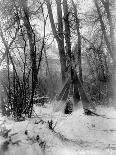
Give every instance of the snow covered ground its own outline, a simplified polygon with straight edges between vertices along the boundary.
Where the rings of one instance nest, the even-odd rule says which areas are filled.
[[[57,155],[116,155],[116,109],[112,108],[104,107],[97,107],[97,113],[98,113],[107,117],[95,116],[87,116],[83,114],[83,109],[81,108],[75,111],[70,115],[65,115],[60,112],[53,112],[52,105],[47,105],[44,107],[40,107],[34,106],[34,117],[30,119],[26,118],[25,121],[19,122],[15,122],[12,118],[0,117],[0,155]],[[53,123],[52,126],[54,130],[49,129],[48,123],[52,120]]]

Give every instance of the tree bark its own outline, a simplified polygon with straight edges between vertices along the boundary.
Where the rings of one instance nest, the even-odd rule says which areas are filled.
[[[24,25],[27,31],[27,35],[29,40],[30,52],[31,61],[32,67],[31,65],[32,69],[32,79],[31,90],[31,94],[30,101],[28,109],[30,111],[29,116],[30,117],[31,117],[33,104],[33,100],[34,92],[36,87],[37,77],[37,72],[36,57],[36,50],[35,39],[35,35],[31,26],[29,19],[29,13],[27,7],[26,1],[21,5],[23,5],[24,19],[23,17]]]
[[[77,48],[78,46],[78,51],[77,55],[78,57],[79,71],[79,77],[82,83],[83,83],[82,74],[82,68],[81,55],[81,40],[80,27],[80,22],[78,17],[77,10],[76,6],[73,0],[72,0],[72,4],[74,9],[75,18],[76,22],[76,27],[78,39],[78,44]]]
[[[115,39],[114,33],[115,35],[114,28],[115,30],[114,26],[111,14],[109,6],[110,6],[109,0],[106,1],[102,0],[101,1],[104,7],[105,11],[106,12],[109,25],[110,31],[110,39],[112,51],[114,59],[114,66],[113,77],[112,82],[113,80],[113,85],[114,89],[113,87],[114,95],[113,93],[114,99],[115,104],[116,102],[116,50],[115,52],[116,48],[116,44]]]
[[[70,36],[71,38],[70,30],[69,17],[68,7],[67,0],[63,0],[63,7],[64,15],[63,20],[64,18],[64,22],[65,26],[64,24],[65,28],[65,38],[66,48],[66,52],[68,55],[70,61],[70,63],[72,58],[71,53],[71,45]]]
[[[65,74],[66,68],[66,61],[65,57],[64,42],[63,29],[62,14],[61,4],[61,0],[56,0],[57,8],[58,25],[58,32],[57,32],[54,21],[53,16],[52,10],[50,2],[50,0],[45,0],[46,2],[49,16],[52,30],[54,36],[58,44],[59,53],[60,59],[61,67],[62,81],[64,85],[64,83],[66,78]]]
[[[116,53],[115,55],[116,51],[115,53],[116,47],[114,46],[116,46],[115,42],[114,31],[113,20],[112,22],[111,14],[109,8],[109,1],[105,1],[101,0],[101,1],[103,5],[107,15],[107,19],[109,23],[110,31],[110,41],[108,38],[107,33],[105,29],[105,25],[103,21],[102,16],[100,12],[99,5],[98,7],[98,2],[95,0],[94,0],[95,4],[99,17],[101,26],[102,32],[103,33],[107,48],[108,48],[110,55],[113,61],[113,75],[112,82],[114,94],[113,95],[113,99],[115,103],[116,101]]]
[[[67,0],[63,0],[63,4],[64,16],[65,32],[65,38],[66,48],[66,52],[68,55],[70,62],[69,63],[71,64],[69,64],[71,68],[71,71],[70,71],[72,82],[73,82],[74,76],[74,71],[72,67],[72,63],[74,60],[72,58],[71,49],[71,45],[70,36],[71,38],[70,30],[69,15],[68,7]],[[73,97],[74,101],[74,105],[76,105],[80,99],[80,96],[78,88],[76,83],[73,83]],[[80,56],[79,54],[79,58],[82,58]]]
[[[101,26],[102,32],[104,36],[104,39],[106,43],[106,45],[109,51],[111,57],[114,63],[116,63],[116,61],[113,53],[112,48],[110,44],[110,40],[109,42],[108,37],[105,29],[105,25],[103,21],[102,16],[100,12],[99,5],[98,7],[98,2],[95,0],[94,0],[95,4],[99,17]]]
[[[101,0],[102,3],[105,9],[107,15],[108,23],[109,21],[110,33],[110,38],[111,40],[112,52],[114,56],[115,52],[116,47],[114,46],[116,46],[115,42],[114,31],[114,27],[111,15],[110,10],[109,8],[110,4],[108,0],[107,1]],[[115,61],[116,61],[116,60],[115,59]]]

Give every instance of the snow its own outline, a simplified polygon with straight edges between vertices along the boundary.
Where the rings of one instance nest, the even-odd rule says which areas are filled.
[[[42,107],[34,106],[34,111],[32,119],[26,118],[25,121],[19,122],[14,121],[13,118],[8,118],[0,116],[0,147],[1,145],[0,155],[57,155],[116,155],[116,109],[109,107],[97,107],[96,112],[101,115],[105,115],[106,118],[99,116],[87,116],[83,114],[83,109],[81,108],[75,111],[70,115],[65,115],[60,111],[54,112],[53,104],[47,104]],[[47,121],[50,121],[52,118],[54,128],[54,132],[49,129]],[[7,130],[11,129],[7,137],[3,137],[3,131]],[[3,146],[5,141],[9,141],[10,138],[11,140],[6,150]],[[39,145],[41,141],[45,142],[45,151]],[[36,140],[38,134],[40,138],[39,141]],[[40,122],[41,118],[45,123]]]

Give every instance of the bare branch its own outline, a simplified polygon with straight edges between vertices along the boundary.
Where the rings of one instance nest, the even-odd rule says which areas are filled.
[[[12,39],[12,40],[8,46],[7,42],[4,37],[3,34],[2,29],[0,24],[0,36],[6,49],[5,52],[2,57],[0,61],[0,67],[3,60],[4,60],[11,47],[13,43],[16,38],[17,34],[19,30],[20,29],[16,29],[15,35]]]

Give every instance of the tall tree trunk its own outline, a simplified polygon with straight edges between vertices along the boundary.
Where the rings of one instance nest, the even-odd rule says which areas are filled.
[[[31,61],[32,67],[31,65],[32,69],[32,79],[31,94],[30,101],[29,105],[28,110],[30,110],[29,117],[31,117],[33,104],[33,100],[34,92],[36,87],[37,77],[37,72],[36,57],[36,50],[35,39],[35,35],[31,26],[29,19],[29,13],[27,7],[27,1],[26,1],[22,4],[23,6],[24,17],[23,19],[25,27],[27,31],[27,35],[29,40],[30,52]]]
[[[104,7],[106,12],[109,25],[110,31],[110,39],[112,51],[114,58],[114,66],[113,77],[112,82],[113,80],[113,85],[114,89],[113,87],[114,95],[113,94],[114,97],[114,101],[116,104],[116,43],[114,33],[115,35],[114,30],[115,29],[114,26],[111,14],[109,6],[110,6],[109,0],[106,1],[102,0],[101,1]]]
[[[105,27],[105,25],[102,18],[102,15],[99,8],[98,3],[96,0],[94,0],[97,11],[100,21],[102,32],[104,36],[104,41],[105,39],[106,45],[107,47],[111,57],[114,63],[115,63],[116,59],[115,61],[114,53],[113,53],[111,45],[109,40],[107,34]]]
[[[108,23],[109,21],[110,34],[110,38],[112,50],[113,55],[115,55],[115,51],[116,47],[114,46],[116,46],[115,42],[114,31],[114,25],[112,20],[111,13],[109,7],[110,5],[109,0],[103,1],[105,0],[101,0],[102,3],[105,9],[107,15]],[[116,61],[116,60],[115,59],[115,61]]]
[[[107,15],[107,19],[109,23],[110,31],[110,41],[107,35],[106,28],[105,30],[105,25],[103,21],[101,13],[99,7],[98,2],[95,0],[94,0],[98,15],[99,15],[100,22],[103,35],[104,35],[104,39],[106,43],[106,45],[110,54],[111,57],[113,61],[113,75],[112,82],[114,94],[113,95],[113,99],[115,103],[116,101],[116,53],[115,55],[116,51],[115,53],[116,47],[114,46],[116,46],[114,34],[114,28],[112,19],[111,14],[109,8],[109,1],[105,1],[101,0],[101,1],[103,5]]]
[[[9,58],[9,54],[7,52],[7,62],[8,76],[8,108],[10,105],[12,110],[11,97],[11,85],[10,76],[10,72],[9,63],[10,65]]]
[[[78,51],[77,55],[78,57],[79,71],[79,77],[82,83],[83,83],[82,74],[82,68],[81,55],[81,40],[80,27],[80,22],[78,17],[76,5],[73,0],[72,0],[72,4],[74,9],[75,18],[76,22],[76,27],[78,39]]]
[[[70,36],[71,38],[70,30],[69,17],[68,7],[67,0],[63,0],[63,7],[64,15],[63,20],[64,18],[64,22],[65,26],[64,24],[65,28],[65,37],[66,49],[66,53],[67,53],[70,60],[70,62],[72,58],[71,53],[71,47]]]
[[[62,14],[61,4],[61,0],[56,0],[57,8],[58,25],[58,33],[56,30],[55,24],[54,22],[52,10],[50,2],[50,0],[45,0],[47,5],[48,12],[50,20],[51,26],[53,33],[54,36],[58,44],[59,53],[61,66],[62,79],[63,85],[64,83],[66,78],[65,74],[66,68],[66,61],[65,57],[64,42],[63,29]]]
[[[71,43],[70,38],[71,36],[70,31],[69,16],[68,7],[67,0],[63,0],[63,4],[64,16],[65,32],[65,36],[66,48],[66,52],[68,55],[70,61],[71,71],[71,78],[73,82],[73,80],[74,72],[72,66],[72,61],[73,61],[75,60],[72,60],[71,47]],[[76,105],[80,99],[79,91],[76,83],[73,83],[73,88],[74,86],[73,91],[74,105]],[[81,59],[80,54],[79,52],[78,56],[80,56],[77,58]],[[81,60],[80,61],[81,63]],[[82,74],[82,71],[81,72]],[[80,77],[80,74],[79,75]]]

